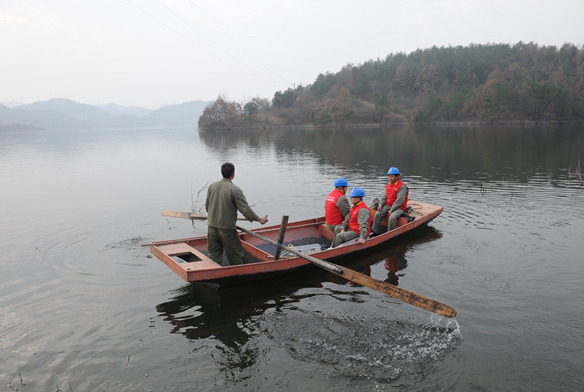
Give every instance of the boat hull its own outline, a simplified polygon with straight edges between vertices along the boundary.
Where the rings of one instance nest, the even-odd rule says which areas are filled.
[[[175,240],[152,242],[150,246],[151,253],[187,282],[205,282],[223,286],[242,284],[274,277],[310,266],[310,262],[291,253],[282,252],[280,259],[274,260],[276,246],[265,242],[247,233],[239,233],[244,252],[244,265],[229,265],[225,259],[221,265],[208,258],[207,238],[203,236]],[[443,211],[443,207],[410,200],[409,204],[414,209],[409,213],[415,218],[411,223],[400,217],[397,228],[372,238],[368,238],[364,244],[352,243],[329,249],[335,234],[324,223],[324,217],[310,219],[288,223],[283,243],[286,247],[292,245],[297,250],[304,251],[316,258],[329,261],[336,261],[361,254],[392,242],[427,225]],[[277,242],[280,229],[278,225],[251,230],[254,232]]]

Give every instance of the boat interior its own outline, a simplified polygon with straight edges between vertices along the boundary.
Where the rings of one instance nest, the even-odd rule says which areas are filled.
[[[334,238],[334,232],[324,224],[324,218],[321,217],[288,224],[285,233],[283,244],[308,254],[325,250],[330,247]],[[191,239],[185,242],[173,244],[171,249],[166,245],[164,251],[178,263],[189,263],[205,261],[214,263],[208,257],[207,241],[205,237]],[[240,238],[244,252],[243,261],[247,264],[273,260],[277,250],[276,245],[271,244],[246,233],[240,233]],[[280,230],[280,225],[254,230],[254,232],[277,242]],[[282,251],[278,258],[282,259],[296,257],[292,252]],[[228,266],[229,262],[224,251],[222,266]],[[406,219],[400,220],[397,227],[407,223]],[[198,263],[202,268],[204,263]],[[383,223],[388,223],[386,218]]]
[[[318,219],[288,224],[286,231],[283,244],[308,253],[316,252],[329,248],[334,238],[334,233]],[[164,245],[164,251],[172,257],[178,263],[190,263],[208,260],[207,241],[205,237],[191,239],[185,242],[170,245]],[[243,260],[245,264],[260,262],[274,259],[277,247],[246,233],[239,234],[244,253]],[[280,226],[271,226],[258,230],[253,231],[276,242],[279,236]],[[280,255],[281,259],[296,256],[283,250]],[[224,252],[222,266],[230,265]]]

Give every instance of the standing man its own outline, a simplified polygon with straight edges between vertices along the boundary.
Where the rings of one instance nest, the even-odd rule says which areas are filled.
[[[381,234],[384,230],[381,221],[390,213],[389,223],[386,231],[396,229],[398,218],[406,212],[409,191],[408,187],[400,180],[400,171],[395,167],[391,167],[388,172],[388,177],[389,181],[386,187],[386,195],[382,198],[378,207],[378,211],[375,215],[372,230],[375,235]]]
[[[226,162],[221,167],[222,179],[211,184],[208,189],[205,206],[208,213],[208,249],[209,257],[220,265],[222,262],[224,248],[230,264],[235,265],[243,263],[243,249],[236,229],[237,211],[241,212],[243,216],[252,222],[259,221],[263,226],[268,220],[266,215],[260,218],[250,207],[241,189],[231,182],[235,175],[235,169],[232,163]]]
[[[343,243],[347,242],[356,238],[358,243],[364,243],[370,231],[371,213],[369,209],[363,200],[365,193],[363,189],[359,187],[354,187],[350,194],[351,202],[353,206],[343,222],[335,231],[335,237],[331,247],[336,247]],[[349,227],[349,231],[345,230]]]
[[[343,222],[350,211],[350,207],[349,202],[345,196],[348,185],[346,178],[342,177],[338,177],[334,183],[335,188],[327,197],[325,203],[325,223],[330,229],[334,231],[336,226],[340,225]]]

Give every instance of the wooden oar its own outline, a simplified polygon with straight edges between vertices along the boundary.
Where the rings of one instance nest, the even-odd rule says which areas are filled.
[[[177,218],[195,220],[205,220],[207,219],[207,215],[198,214],[190,213],[192,212],[170,211],[162,211],[161,214],[163,216],[167,216]],[[238,220],[247,220],[246,218],[242,217],[237,217]]]
[[[273,240],[241,227],[237,226],[239,230],[255,237],[261,240],[277,246],[302,258],[330,272],[356,283],[362,285],[423,309],[440,315],[448,318],[452,318],[456,316],[456,310],[447,305],[396,286],[383,281],[378,280],[345,267],[342,267],[330,262],[318,259],[298,251],[291,247],[286,247]]]

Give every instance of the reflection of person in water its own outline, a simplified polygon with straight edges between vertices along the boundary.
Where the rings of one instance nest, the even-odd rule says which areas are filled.
[[[398,276],[402,276],[404,274],[397,274],[397,272],[402,270],[407,267],[407,261],[404,254],[400,253],[394,253],[385,259],[385,267],[388,272],[388,277],[384,281],[392,284],[396,286],[398,285],[398,280],[399,280]]]
[[[388,272],[388,276],[383,280],[386,282],[398,286],[399,276],[403,276],[403,274],[397,274],[397,272],[402,270],[407,267],[407,261],[405,257],[406,248],[401,248],[396,251],[388,256],[384,260],[384,267]],[[357,269],[357,271],[368,276],[371,276],[371,266],[372,265],[368,264],[363,267]],[[359,286],[361,285],[352,282],[348,282],[353,286]]]
[[[396,244],[388,248],[381,248],[368,253],[351,264],[347,264],[347,267],[361,273],[397,286],[399,278],[405,275],[402,273],[397,273],[407,268],[407,263],[406,253],[415,246],[439,239],[443,236],[439,231],[430,226],[426,226],[413,236],[409,237],[403,244]],[[345,284],[346,280],[332,275],[328,274],[327,279],[332,280],[341,284]],[[387,272],[387,277],[383,278],[383,271],[380,269],[382,264]],[[372,276],[372,265],[376,275]],[[353,286],[360,286],[359,284],[349,283]]]

